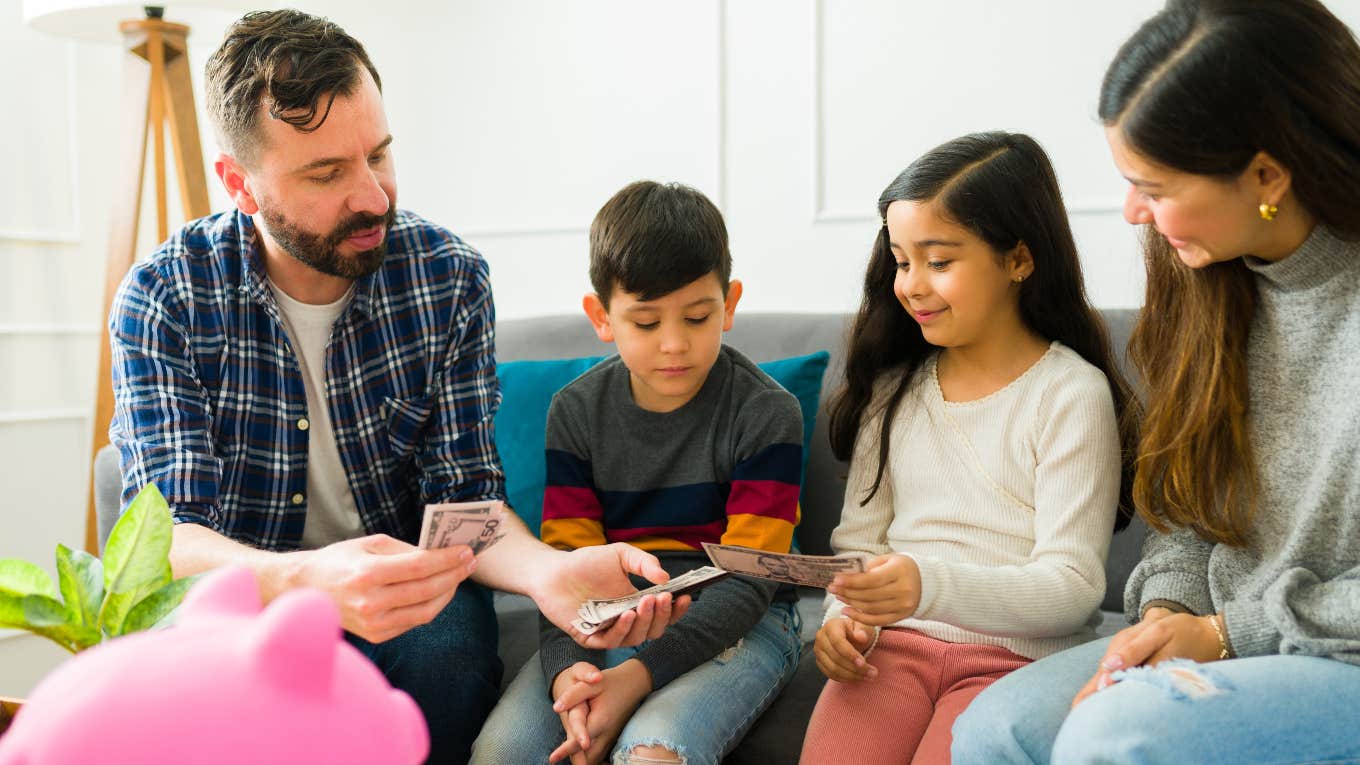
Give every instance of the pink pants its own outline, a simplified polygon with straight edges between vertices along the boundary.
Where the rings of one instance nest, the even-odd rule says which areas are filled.
[[[890,765],[950,763],[951,725],[976,695],[997,679],[1031,661],[1006,649],[992,646],[943,642],[909,629],[884,628],[868,660],[879,671],[876,678],[850,683],[827,681],[808,725],[800,762],[805,765],[857,762]]]

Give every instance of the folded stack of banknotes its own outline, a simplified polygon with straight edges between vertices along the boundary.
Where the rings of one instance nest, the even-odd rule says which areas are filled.
[[[587,600],[578,609],[578,619],[573,621],[573,627],[582,634],[589,635],[612,624],[620,615],[637,607],[642,597],[669,592],[676,597],[716,582],[732,574],[749,576],[798,585],[822,588],[827,587],[837,574],[864,572],[863,557],[850,555],[822,556],[772,552],[740,546],[704,543],[703,548],[714,565],[698,568],[658,585],[622,597],[605,600]]]
[[[431,504],[426,505],[418,547],[430,549],[443,548],[458,545],[468,545],[474,554],[478,554],[494,545],[504,537],[504,532],[501,528],[504,503],[500,501],[478,501],[474,502]]]

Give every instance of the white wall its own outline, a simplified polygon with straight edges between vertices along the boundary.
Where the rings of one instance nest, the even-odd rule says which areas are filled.
[[[91,411],[93,406],[99,305],[102,300],[103,248],[106,237],[111,145],[107,115],[114,113],[117,82],[114,53],[49,39],[29,30],[20,21],[19,0],[0,0],[0,87],[4,106],[0,113],[0,145],[6,146],[5,179],[0,185],[0,557],[19,557],[39,563],[54,572],[54,547],[59,541],[73,547],[83,545]],[[23,693],[66,653],[46,641],[0,630],[0,696]]]
[[[370,0],[315,0],[296,4],[334,19],[366,43],[383,77],[399,177],[400,203],[463,234],[488,256],[501,318],[575,312],[586,289],[586,231],[594,211],[623,184],[642,177],[688,182],[712,196],[726,214],[746,311],[852,311],[869,244],[876,231],[874,207],[879,192],[914,156],[960,133],[989,129],[1029,131],[1049,149],[1067,197],[1092,296],[1100,306],[1137,306],[1142,289],[1133,230],[1119,218],[1123,187],[1108,158],[1094,113],[1100,76],[1119,43],[1161,3],[1075,0],[925,2],[894,0],[712,0],[672,3],[601,0],[561,3],[548,0],[388,0],[377,15]],[[125,151],[112,131],[119,113],[117,48],[47,38],[22,26],[19,0],[0,0],[0,145],[6,146],[6,182],[0,184],[0,502],[0,557],[19,556],[51,567],[54,544],[82,545],[102,275],[115,161]],[[23,694],[61,655],[37,640],[0,631],[0,694]],[[196,22],[191,44],[200,113],[203,63],[221,35],[223,19]],[[1354,27],[1360,20],[1360,0],[1328,3]],[[143,216],[143,253],[153,246],[149,216]],[[227,198],[212,186],[214,209],[226,209]],[[210,164],[212,137],[204,122],[204,139]]]

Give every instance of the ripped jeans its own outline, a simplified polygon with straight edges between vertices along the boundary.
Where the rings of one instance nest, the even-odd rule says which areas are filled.
[[[1150,668],[1138,667],[1114,673],[1115,684],[1092,695],[1068,714],[1072,698],[1093,674],[1110,641],[1105,638],[1040,660],[999,680],[977,697],[953,726],[952,760],[955,765],[1073,763],[1199,763],[1270,764],[1297,763],[1360,764],[1360,666],[1318,657],[1274,655],[1199,664],[1177,659]]]
[[[736,744],[792,677],[799,662],[801,650],[800,620],[795,603],[776,602],[738,644],[647,696],[623,728],[611,754],[614,765],[666,761],[631,757],[632,749],[641,746],[662,746],[677,753],[686,765],[716,765]],[[546,763],[548,755],[566,739],[558,713],[553,712],[539,657],[536,653],[517,674],[487,721],[473,748],[472,763],[499,764]],[[606,667],[616,666],[639,652],[640,646],[606,651]]]

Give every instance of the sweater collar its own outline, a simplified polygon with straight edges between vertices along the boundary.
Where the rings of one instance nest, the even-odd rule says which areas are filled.
[[[1360,255],[1360,243],[1346,241],[1339,238],[1324,225],[1318,224],[1301,246],[1291,254],[1277,261],[1269,261],[1252,256],[1243,257],[1246,267],[1255,273],[1260,281],[1277,290],[1289,292],[1305,290],[1324,284],[1336,275],[1354,267]]]

